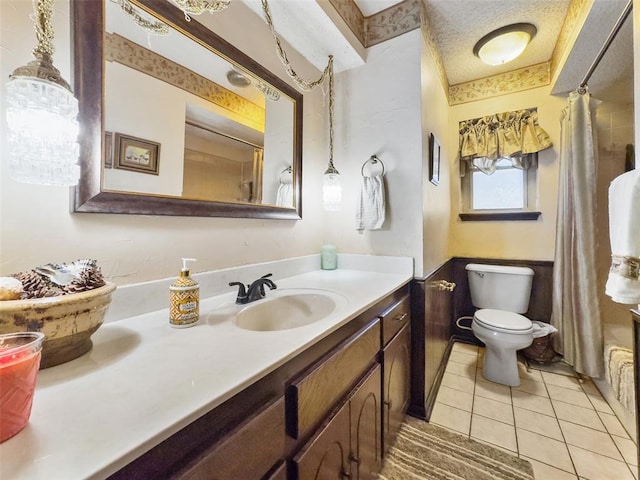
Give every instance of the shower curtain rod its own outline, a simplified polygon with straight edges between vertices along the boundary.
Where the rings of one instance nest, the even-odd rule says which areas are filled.
[[[628,3],[609,34],[604,44],[598,53],[598,54],[588,70],[585,76],[579,86],[577,91],[584,91],[587,85],[589,80],[619,31],[632,10],[633,0],[628,0]]]

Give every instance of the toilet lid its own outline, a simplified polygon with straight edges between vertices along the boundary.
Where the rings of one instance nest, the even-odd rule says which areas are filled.
[[[502,330],[519,331],[528,330],[532,328],[532,324],[529,319],[521,315],[511,312],[492,309],[481,309],[476,312],[474,316],[478,323],[490,328],[497,328]]]

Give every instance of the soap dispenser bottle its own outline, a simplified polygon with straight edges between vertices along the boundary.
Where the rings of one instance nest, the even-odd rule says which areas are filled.
[[[181,270],[179,278],[170,285],[170,326],[177,328],[184,328],[192,326],[199,320],[199,286],[197,282],[191,278],[187,262],[195,261],[195,259],[189,258],[182,258],[183,266]]]

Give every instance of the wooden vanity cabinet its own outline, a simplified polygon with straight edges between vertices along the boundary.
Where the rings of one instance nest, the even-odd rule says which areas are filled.
[[[284,398],[280,398],[254,415],[238,427],[221,441],[213,446],[202,454],[185,469],[180,474],[180,478],[186,480],[224,480],[229,479],[260,480],[282,456],[284,448]]]
[[[389,447],[408,405],[409,345],[408,284],[378,302],[364,312],[219,406],[202,416],[114,474],[111,479],[141,478],[231,480],[375,480],[382,465],[384,446]]]
[[[385,454],[393,444],[410,404],[411,368],[411,337],[409,308],[411,307],[408,295],[381,317],[383,335],[382,339],[383,343],[382,357],[383,377],[382,393],[383,397],[382,411],[383,425],[383,450]]]
[[[376,363],[359,383],[350,396],[326,422],[319,428],[317,432],[291,461],[293,478],[299,480],[375,480],[382,465],[380,404],[381,366]]]

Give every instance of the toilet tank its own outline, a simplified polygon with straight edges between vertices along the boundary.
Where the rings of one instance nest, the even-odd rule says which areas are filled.
[[[534,272],[531,268],[495,265],[477,264],[470,263],[466,265],[472,303],[477,308],[485,308],[509,311],[521,314],[525,313],[528,309]]]

